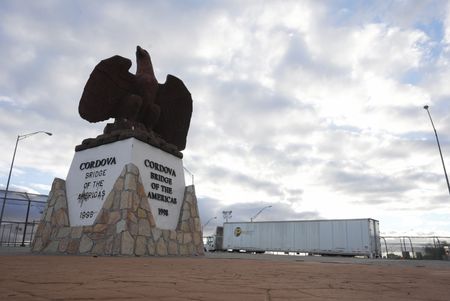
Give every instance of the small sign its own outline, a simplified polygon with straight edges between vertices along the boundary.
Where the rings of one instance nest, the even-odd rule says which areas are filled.
[[[237,237],[239,237],[241,235],[242,231],[242,229],[240,227],[236,227],[234,231],[234,235]]]
[[[175,230],[177,225],[185,190],[185,184],[182,160],[134,138],[130,138],[75,153],[66,181],[66,187],[69,211],[70,226],[83,226],[92,225],[123,169],[129,162],[137,166],[157,228]]]

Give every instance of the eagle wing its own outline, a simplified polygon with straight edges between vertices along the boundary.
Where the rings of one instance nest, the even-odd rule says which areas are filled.
[[[85,86],[79,105],[79,113],[82,118],[90,122],[97,122],[106,120],[110,118],[114,118],[118,116],[117,108],[119,108],[121,100],[126,96],[133,93],[135,82],[135,76],[128,71],[132,64],[131,60],[117,55],[101,61],[93,70]]]
[[[177,146],[178,150],[180,151],[185,149],[187,135],[189,128],[193,105],[191,94],[181,80],[174,76],[168,75],[165,84],[159,84],[158,92],[156,98],[156,104],[160,106],[161,111],[160,116],[154,130],[158,134],[167,142]]]

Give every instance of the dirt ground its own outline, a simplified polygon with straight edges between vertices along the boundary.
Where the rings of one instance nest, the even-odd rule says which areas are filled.
[[[347,260],[336,258],[326,259],[291,256],[225,255],[210,255],[203,257],[186,258],[166,257],[105,257],[71,256],[41,256],[25,254],[0,253],[0,300],[245,300],[272,301],[279,300],[450,300],[450,262],[366,260]]]

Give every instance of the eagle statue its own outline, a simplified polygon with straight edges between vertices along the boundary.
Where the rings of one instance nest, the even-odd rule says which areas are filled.
[[[149,52],[137,45],[136,54],[137,67],[135,75],[129,72],[132,62],[128,59],[117,55],[101,61],[93,70],[86,84],[79,103],[79,113],[82,118],[90,122],[98,122],[114,118],[114,123],[106,125],[103,135],[96,138],[103,141],[96,144],[108,143],[114,140],[110,136],[119,137],[117,141],[127,136],[122,133],[127,133],[141,140],[149,139],[151,144],[171,149],[178,153],[185,148],[192,112],[192,99],[190,93],[181,80],[174,76],[168,75],[165,83],[161,84],[156,80]],[[88,145],[96,146],[95,139],[86,139],[80,149],[84,149]]]

